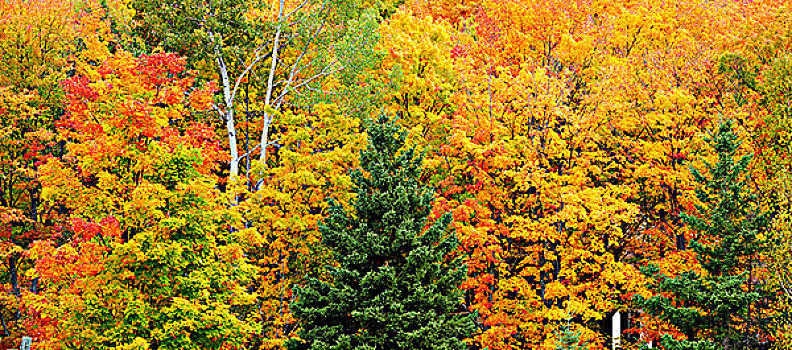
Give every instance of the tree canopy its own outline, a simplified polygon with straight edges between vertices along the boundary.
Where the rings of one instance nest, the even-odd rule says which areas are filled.
[[[34,349],[468,349],[472,350],[565,349],[789,349],[792,345],[792,177],[792,118],[792,6],[783,0],[267,0],[0,0],[0,347],[17,349],[28,336]]]

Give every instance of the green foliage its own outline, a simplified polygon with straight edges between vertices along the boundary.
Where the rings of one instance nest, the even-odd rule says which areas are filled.
[[[351,173],[357,198],[350,214],[341,206],[331,205],[329,216],[321,227],[323,242],[334,251],[339,266],[328,269],[333,283],[312,279],[305,286],[296,288],[297,300],[293,306],[295,316],[303,321],[299,340],[294,339],[288,343],[289,349],[465,349],[464,341],[473,329],[472,315],[461,309],[459,285],[464,277],[465,270],[459,260],[446,261],[447,257],[457,246],[456,238],[445,230],[451,222],[451,215],[444,215],[424,230],[434,197],[431,191],[419,183],[422,157],[414,155],[414,149],[404,149],[405,133],[397,131],[399,127],[383,116],[368,129],[369,142],[366,150],[361,155],[362,172],[358,170]]]
[[[750,62],[745,58],[737,54],[729,53],[721,56],[718,69],[720,73],[725,75],[734,86],[732,87],[735,100],[740,106],[748,102],[748,91],[754,91],[757,89],[756,72],[759,68],[750,66]]]
[[[301,92],[292,102],[301,105],[332,101],[340,96],[355,105],[366,104],[364,95],[371,95],[381,83],[360,77],[378,63],[378,56],[372,49],[378,39],[377,28],[380,20],[376,8],[367,6],[363,1],[323,0],[264,2],[256,0],[223,0],[219,1],[193,0],[170,1],[166,0],[133,0],[132,5],[137,11],[137,25],[133,28],[135,33],[144,40],[149,51],[159,48],[186,56],[195,68],[212,70],[219,61],[231,72],[232,80],[246,68],[258,62],[260,66],[253,69],[259,73],[248,78],[250,83],[263,90],[272,88],[272,106],[279,105],[279,96],[284,96],[299,88]],[[267,81],[274,50],[278,58],[274,72],[277,78],[275,85],[269,86]],[[331,76],[341,85],[326,80]],[[263,92],[259,91],[255,96],[262,98]],[[329,87],[340,91],[325,91]],[[360,84],[360,80],[366,80],[368,84]]]
[[[678,350],[688,349],[692,350],[719,349],[724,339],[728,338],[732,341],[741,341],[741,333],[732,319],[733,315],[742,320],[747,319],[748,307],[760,297],[758,292],[743,292],[742,286],[746,283],[745,275],[712,277],[712,276],[703,277],[695,272],[690,271],[672,278],[655,274],[652,287],[656,292],[671,293],[674,297],[656,296],[646,299],[639,296],[634,299],[635,304],[650,314],[655,315],[678,328],[680,332],[686,336],[688,340],[675,340],[669,335],[665,335],[662,342],[663,348]],[[651,267],[644,272],[652,273]]]
[[[767,228],[769,223],[768,213],[761,211],[758,196],[750,190],[752,186],[747,174],[752,157],[748,154],[735,161],[740,143],[731,129],[731,121],[722,122],[715,138],[710,141],[718,155],[718,163],[705,165],[712,178],[708,178],[695,168],[691,170],[696,181],[703,186],[696,190],[697,198],[706,206],[697,206],[698,213],[709,213],[708,217],[704,217],[682,213],[681,217],[691,228],[707,237],[715,237],[716,241],[712,243],[693,240],[690,245],[698,255],[703,267],[713,275],[736,275],[750,267],[753,262],[751,258],[760,250],[761,236]]]
[[[664,334],[661,339],[666,349],[694,350],[716,350],[721,349],[719,345],[710,341],[706,340],[695,341],[679,340],[675,339],[671,336],[667,334]]]
[[[764,99],[763,102],[776,117],[783,118],[786,123],[784,126],[788,129],[789,118],[792,117],[792,106],[788,102],[792,96],[792,54],[788,53],[781,53],[773,62],[765,73],[765,78],[763,95]]]
[[[41,349],[218,349],[247,344],[258,330],[257,324],[247,319],[256,297],[248,289],[256,274],[256,269],[245,257],[246,249],[261,240],[254,229],[245,229],[239,213],[218,189],[213,172],[219,141],[207,131],[208,127],[196,121],[186,119],[184,128],[172,127],[170,120],[190,118],[186,105],[175,106],[162,103],[173,96],[194,101],[189,94],[204,95],[208,93],[194,86],[192,77],[182,76],[184,60],[165,54],[135,58],[120,52],[102,65],[102,74],[94,81],[78,76],[64,82],[68,111],[58,130],[69,142],[66,157],[50,159],[38,169],[43,199],[69,210],[71,238],[59,246],[53,241],[35,241],[29,253],[36,263],[31,273],[42,280],[39,295],[23,294],[26,309],[45,314],[30,321]],[[93,103],[84,103],[86,94],[90,95]]]
[[[195,164],[200,164],[202,160],[200,153],[196,150],[187,148],[180,145],[171,154],[165,153],[167,151],[161,148],[154,150],[163,152],[163,157],[154,159],[151,164],[156,170],[150,175],[146,179],[165,185],[167,189],[173,190],[178,182],[189,182],[201,175],[199,171],[195,168]],[[152,147],[156,148],[159,146],[153,143]]]
[[[761,129],[762,134],[757,136],[759,144],[767,148],[766,156],[770,161],[766,163],[772,167],[769,171],[780,180],[785,180],[792,164],[792,159],[788,156],[792,151],[792,141],[790,141],[789,132],[792,128],[792,86],[792,54],[786,53],[779,55],[767,69],[764,73],[764,80],[761,91],[761,103],[770,113],[764,116]]]
[[[97,275],[80,280],[86,287],[72,305],[62,304],[67,311],[61,325],[72,335],[66,339],[75,349],[110,348],[127,345],[142,340],[152,348],[165,349],[216,349],[225,348],[232,344],[245,344],[256,331],[255,324],[249,324],[239,317],[238,311],[243,304],[252,303],[252,296],[246,292],[244,286],[250,282],[255,272],[253,267],[242,259],[242,242],[237,235],[227,233],[228,213],[224,213],[223,202],[207,194],[217,194],[211,188],[214,184],[203,182],[180,182],[159,207],[150,211],[167,211],[171,216],[137,234],[130,241],[114,245],[111,253],[107,254],[105,270]]]
[[[265,5],[259,1],[239,0],[186,0],[178,1],[156,0],[133,0],[130,5],[136,10],[133,32],[143,40],[149,51],[160,47],[169,52],[175,52],[188,57],[193,61],[215,57],[215,43],[226,50],[232,57],[244,54],[250,47],[255,45],[256,38],[260,36],[264,28],[260,21],[250,21],[245,14],[254,9],[263,9]]]
[[[692,168],[692,174],[701,187],[696,190],[697,196],[703,205],[697,207],[698,215],[682,213],[681,218],[699,235],[690,244],[705,272],[687,271],[673,277],[663,276],[655,266],[645,268],[644,273],[654,278],[653,289],[660,294],[647,299],[639,296],[634,299],[636,306],[676,327],[688,339],[675,341],[669,334],[663,337],[662,346],[666,349],[682,350],[735,349],[758,349],[760,344],[757,335],[762,329],[762,321],[756,309],[761,298],[767,296],[752,284],[753,265],[762,243],[762,236],[769,224],[768,215],[759,208],[758,197],[751,192],[746,173],[751,160],[749,155],[735,160],[740,144],[737,137],[732,131],[731,122],[727,120],[721,124],[715,137],[709,140],[719,157],[716,164],[705,164],[709,177]]]
[[[334,77],[340,83],[333,87],[333,91],[326,91],[327,84],[325,79],[314,80],[307,84],[307,88],[295,97],[295,104],[313,104],[318,102],[335,103],[362,118],[364,113],[380,106],[382,95],[392,88],[388,82],[379,80],[372,76],[371,70],[381,65],[381,54],[372,49],[380,39],[378,30],[381,19],[375,6],[362,11],[350,12],[343,16],[318,13],[323,16],[331,15],[335,20],[325,25],[331,25],[340,20],[345,24],[342,31],[320,35],[315,38],[305,35],[300,36],[308,38],[293,49],[305,52],[313,46],[332,48],[327,54],[315,56],[313,63],[320,67],[331,67],[336,66],[340,68]],[[349,11],[340,6],[335,12]],[[355,17],[348,17],[350,13],[360,13]],[[319,25],[320,21],[316,18],[314,26]]]
[[[555,350],[586,350],[588,342],[585,341],[583,342],[580,341],[580,332],[575,332],[571,330],[569,324],[560,327],[560,332]]]

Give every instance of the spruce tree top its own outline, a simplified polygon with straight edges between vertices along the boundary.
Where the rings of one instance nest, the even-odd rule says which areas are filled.
[[[427,218],[432,208],[433,193],[419,182],[422,159],[411,149],[404,149],[405,135],[388,117],[382,116],[368,128],[368,147],[361,155],[361,170],[352,171],[353,189],[358,196],[353,206],[354,213],[348,213],[341,207],[331,203],[328,217],[320,227],[324,244],[334,251],[339,266],[328,269],[332,283],[311,279],[302,287],[294,287],[298,299],[293,305],[294,314],[301,322],[300,340],[293,339],[287,344],[290,349],[440,349],[465,349],[464,341],[474,327],[472,316],[461,305],[459,285],[465,276],[464,268],[459,259],[448,262],[447,255],[457,247],[455,235],[446,233],[451,217],[447,213],[424,231]]]
[[[696,191],[696,196],[705,206],[696,206],[697,212],[705,215],[699,216],[681,213],[682,220],[702,236],[714,241],[710,243],[703,243],[697,239],[691,240],[691,247],[698,255],[702,265],[709,274],[717,276],[741,274],[747,269],[761,245],[759,234],[766,230],[769,224],[769,214],[760,209],[757,195],[751,191],[748,168],[752,158],[749,154],[736,158],[741,142],[732,130],[732,121],[726,120],[721,123],[716,135],[708,140],[718,155],[718,161],[714,164],[704,163],[709,177],[692,167],[691,174],[701,186]]]
[[[763,345],[760,334],[765,330],[767,318],[757,310],[768,294],[753,284],[752,268],[756,263],[756,255],[763,243],[759,234],[768,229],[769,222],[767,212],[762,211],[757,195],[751,192],[748,179],[751,156],[738,157],[739,140],[732,130],[731,121],[722,122],[715,136],[707,140],[718,154],[717,163],[705,163],[706,174],[691,168],[693,176],[700,187],[695,191],[701,203],[697,208],[696,214],[681,213],[682,220],[697,233],[690,245],[706,274],[691,270],[672,277],[661,275],[657,266],[649,265],[643,271],[654,278],[651,288],[658,294],[647,299],[637,295],[633,300],[635,307],[655,316],[674,326],[688,339],[675,339],[667,333],[663,335],[660,345],[663,349],[675,350],[762,349]]]
[[[421,173],[422,157],[415,155],[414,149],[402,149],[405,143],[406,134],[399,131],[399,126],[389,121],[384,115],[368,129],[368,146],[361,154],[360,162],[363,172],[359,169],[351,171],[353,190],[357,195],[354,205],[354,214],[350,215],[340,207],[331,203],[329,216],[321,227],[325,244],[333,249],[339,262],[346,262],[360,269],[367,270],[380,265],[385,258],[405,253],[421,243],[416,234],[423,228],[432,208],[433,192],[418,182]],[[448,225],[448,217],[440,220],[442,227],[433,227],[430,231],[434,234],[424,238],[429,243],[435,241]],[[367,259],[360,260],[356,255],[366,251]],[[361,266],[355,266],[355,261],[368,263]]]

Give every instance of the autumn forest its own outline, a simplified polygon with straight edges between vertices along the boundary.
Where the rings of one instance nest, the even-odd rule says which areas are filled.
[[[785,0],[0,0],[0,348],[9,349],[201,350],[205,349],[352,350],[561,350],[652,349],[675,350],[792,350],[792,2]]]

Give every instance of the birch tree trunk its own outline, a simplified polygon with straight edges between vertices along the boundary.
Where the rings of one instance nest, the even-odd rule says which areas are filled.
[[[236,181],[238,179],[240,158],[238,152],[234,113],[233,96],[231,90],[230,81],[227,68],[221,55],[218,54],[217,59],[223,84],[223,93],[225,105],[225,109],[222,113],[226,122],[226,128],[229,144],[230,159],[229,162],[230,165],[229,176],[232,181]]]
[[[270,106],[271,102],[272,94],[274,87],[274,78],[276,69],[278,62],[278,52],[280,43],[280,39],[282,31],[282,27],[284,4],[284,0],[280,0],[279,5],[278,21],[279,23],[276,30],[272,49],[271,62],[267,85],[267,89],[265,97],[265,106]],[[269,113],[265,113],[264,118],[264,123],[260,143],[261,150],[260,151],[259,161],[264,165],[266,160],[267,154],[267,147],[269,140],[269,129],[273,116]],[[256,185],[256,191],[261,183],[260,180]]]

